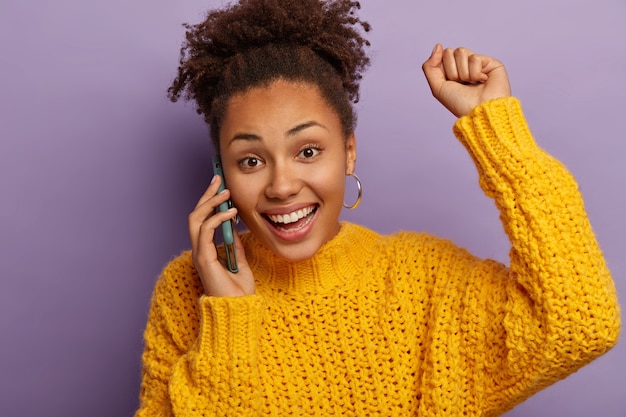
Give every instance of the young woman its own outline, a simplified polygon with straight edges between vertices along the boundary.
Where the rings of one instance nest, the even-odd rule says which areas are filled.
[[[477,258],[448,241],[424,234],[404,232],[384,237],[359,225],[338,221],[344,202],[345,181],[354,179],[356,162],[355,115],[350,102],[358,99],[358,82],[369,61],[364,51],[369,25],[354,15],[358,2],[305,0],[245,0],[209,14],[205,22],[189,27],[177,78],[170,89],[171,99],[192,98],[209,124],[216,151],[221,156],[228,189],[218,194],[221,178],[215,177],[189,217],[190,250],[169,263],[156,285],[146,330],[141,404],[136,416],[255,416],[259,415],[424,416],[496,416],[600,355],[616,343],[619,331],[619,315],[614,286],[588,221],[575,181],[560,163],[537,147],[528,129],[519,102],[511,96],[505,67],[497,60],[463,48],[444,49],[438,44],[422,67],[434,97],[459,118],[453,129],[476,163],[482,188],[496,203],[512,246],[509,266]],[[223,251],[213,243],[217,227],[239,215],[250,231],[235,237],[240,272],[231,273],[223,266]],[[234,208],[215,215],[216,207],[231,197]]]

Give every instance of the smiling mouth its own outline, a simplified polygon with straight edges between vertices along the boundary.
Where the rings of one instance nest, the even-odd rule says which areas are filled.
[[[283,232],[295,232],[306,226],[313,218],[319,206],[314,205],[286,214],[263,214],[263,215],[273,227]]]

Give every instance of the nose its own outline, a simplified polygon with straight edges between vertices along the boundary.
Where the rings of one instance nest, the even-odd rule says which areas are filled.
[[[270,177],[265,191],[266,197],[273,199],[286,200],[295,195],[300,191],[302,184],[296,169],[288,164],[284,163],[277,164],[273,164],[270,170]]]

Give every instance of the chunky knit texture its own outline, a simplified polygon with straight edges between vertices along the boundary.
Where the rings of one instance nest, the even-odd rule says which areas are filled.
[[[278,258],[249,234],[242,235],[247,257],[256,278],[257,294],[238,298],[206,297],[188,252],[169,263],[156,285],[146,331],[141,406],[136,416],[493,416],[501,414],[540,389],[560,379],[607,351],[618,340],[619,314],[614,286],[589,223],[575,182],[563,166],[536,146],[526,125],[518,100],[509,97],[484,104],[456,122],[454,132],[475,161],[485,193],[494,198],[512,245],[509,268],[491,260],[480,260],[448,241],[425,234],[402,232],[387,237],[351,223],[342,223],[340,233],[310,260],[294,263]]]

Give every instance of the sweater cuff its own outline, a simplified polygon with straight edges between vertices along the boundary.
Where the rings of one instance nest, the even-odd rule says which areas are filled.
[[[510,155],[536,150],[536,145],[528,128],[519,99],[512,97],[491,100],[476,107],[469,114],[458,119],[454,126],[454,132],[458,139],[466,146],[472,149],[478,149],[487,154],[504,157]]]
[[[469,114],[458,119],[453,128],[454,134],[465,147],[474,161],[479,172],[481,185],[488,195],[493,195],[493,180],[498,177],[511,181],[516,178],[526,162],[530,159],[540,161],[543,153],[536,144],[529,129],[519,100],[513,97],[495,99],[481,104],[472,110]]]
[[[258,347],[263,314],[265,304],[263,298],[258,295],[254,295],[238,297],[210,297],[205,295],[200,298],[200,311],[201,315],[199,341],[199,356],[197,366],[208,368],[200,371],[210,371],[215,372],[216,368],[223,368],[227,372],[232,372],[237,369],[245,369],[256,364],[258,356]]]

